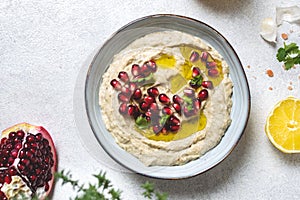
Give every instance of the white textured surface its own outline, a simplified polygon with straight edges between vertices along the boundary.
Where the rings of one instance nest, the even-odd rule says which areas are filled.
[[[141,199],[138,194],[142,192],[140,185],[149,179],[126,171],[118,167],[111,167],[96,160],[94,154],[82,145],[82,137],[85,133],[80,133],[75,123],[73,108],[73,96],[77,78],[82,67],[88,56],[116,30],[127,23],[137,18],[152,14],[165,13],[184,15],[206,22],[222,33],[232,45],[239,55],[248,77],[252,98],[252,108],[248,125],[243,138],[229,157],[220,164],[208,172],[190,179],[169,181],[150,179],[162,190],[168,193],[170,198],[175,200],[200,199],[299,199],[300,155],[285,155],[276,150],[269,142],[264,132],[264,125],[266,117],[272,106],[279,100],[289,95],[300,97],[300,68],[294,69],[289,72],[284,72],[275,57],[278,46],[265,43],[258,34],[260,22],[265,17],[275,17],[275,6],[300,5],[298,0],[288,2],[281,0],[240,0],[204,0],[154,0],[150,1],[130,0],[117,1],[101,0],[79,0],[69,1],[47,0],[1,0],[0,6],[0,130],[17,123],[25,121],[37,125],[42,125],[51,132],[57,146],[59,155],[59,168],[72,170],[74,178],[85,180],[93,180],[90,174],[105,170],[115,186],[123,191],[123,199]],[[67,199],[72,195],[70,187],[57,185],[53,196],[55,200]],[[276,75],[270,79],[264,72],[269,68],[273,70]],[[299,43],[299,33],[296,28],[293,36]],[[286,32],[294,28],[287,25],[280,28]],[[107,162],[112,162],[108,157],[102,156]],[[287,90],[292,81],[293,90]],[[270,85],[274,90],[269,90]]]

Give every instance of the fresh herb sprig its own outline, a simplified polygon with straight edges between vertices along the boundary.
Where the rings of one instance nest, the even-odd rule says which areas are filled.
[[[276,56],[278,61],[280,62],[284,62],[285,71],[290,69],[297,64],[300,64],[300,52],[299,48],[296,43],[291,43],[287,45],[288,44],[284,43],[284,47],[279,48]]]
[[[141,186],[145,191],[142,193],[145,198],[152,199],[153,199],[155,196],[157,200],[167,200],[168,196],[167,193],[162,193],[155,191],[154,184],[147,181],[146,183],[145,183]]]
[[[93,175],[97,180],[97,184],[93,184],[89,183],[87,187],[85,184],[80,184],[78,180],[74,180],[71,173],[63,170],[55,174],[56,181],[61,181],[63,185],[67,184],[71,184],[71,185],[78,195],[72,200],[121,200],[121,195],[122,191],[113,187],[110,180],[106,177],[106,173],[101,171],[99,174]],[[161,193],[155,190],[154,185],[155,184],[147,182],[141,186],[145,191],[141,194],[146,198],[152,200],[167,200],[168,195],[165,193]]]

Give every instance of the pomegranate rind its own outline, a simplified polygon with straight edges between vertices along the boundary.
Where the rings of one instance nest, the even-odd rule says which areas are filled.
[[[51,170],[53,174],[51,181],[49,181],[49,190],[40,196],[39,195],[39,199],[43,200],[44,199],[51,193],[54,185],[54,174],[57,170],[57,154],[54,143],[51,136],[47,130],[43,127],[41,126],[37,126],[27,123],[23,122],[25,123],[20,123],[6,129],[2,131],[2,133],[0,139],[8,136],[10,132],[15,132],[19,130],[23,130],[23,131],[28,133],[28,132],[33,134],[42,133],[43,137],[49,141],[49,145],[54,148],[52,149],[54,164]]]

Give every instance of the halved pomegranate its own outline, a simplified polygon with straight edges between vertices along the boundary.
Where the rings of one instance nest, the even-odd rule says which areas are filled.
[[[51,191],[54,183],[54,174],[57,169],[57,157],[55,147],[50,135],[43,127],[31,125],[26,123],[22,123],[14,126],[3,131],[1,135],[0,152],[0,200],[28,198],[35,196],[39,199],[45,199]]]

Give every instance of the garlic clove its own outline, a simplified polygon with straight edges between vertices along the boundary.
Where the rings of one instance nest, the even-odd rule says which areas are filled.
[[[262,38],[269,42],[273,42],[276,43],[277,31],[277,26],[275,22],[272,18],[266,18],[261,21],[260,32],[260,34]]]

